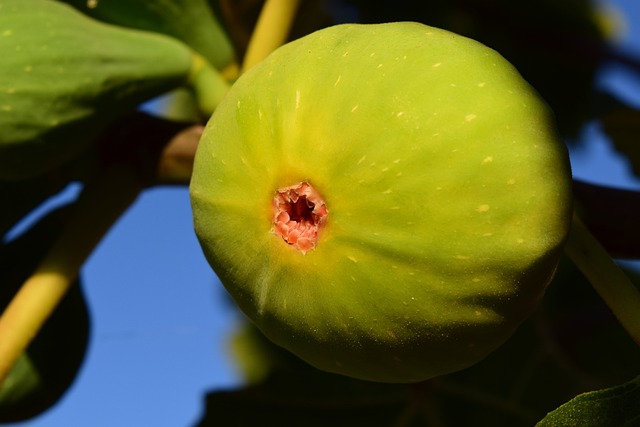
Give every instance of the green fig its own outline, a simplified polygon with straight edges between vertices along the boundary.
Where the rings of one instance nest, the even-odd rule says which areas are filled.
[[[348,24],[325,28],[281,47],[239,79],[209,121],[198,149],[190,188],[195,230],[207,259],[237,304],[268,338],[319,369],[367,380],[386,382],[416,382],[462,369],[481,360],[505,341],[537,305],[555,271],[571,220],[571,176],[566,147],[558,138],[552,113],[536,92],[501,55],[480,43],[446,31],[410,22],[368,25]]]
[[[34,177],[51,170],[74,157],[87,146],[110,121],[144,101],[185,84],[190,77],[194,66],[194,54],[185,44],[164,35],[108,25],[88,17],[66,4],[49,0],[0,0],[0,52],[4,53],[0,66],[0,179],[13,180]]]

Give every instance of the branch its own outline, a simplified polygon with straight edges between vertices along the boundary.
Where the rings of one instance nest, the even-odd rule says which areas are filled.
[[[564,250],[567,254],[590,282],[594,288],[635,342],[640,346],[640,292],[613,260],[607,252],[583,224],[578,215],[574,214],[570,233]]]
[[[605,186],[586,183],[575,179],[573,185],[573,191],[576,203],[576,208],[587,227],[614,258],[640,259],[640,220],[640,192],[629,190],[617,189]]]
[[[283,44],[286,40],[290,30],[300,2],[299,0],[267,0],[264,5],[257,22],[246,52],[242,66],[242,73],[261,61],[274,50]]]

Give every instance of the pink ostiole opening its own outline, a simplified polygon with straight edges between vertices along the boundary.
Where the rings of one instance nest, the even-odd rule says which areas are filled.
[[[300,182],[291,186],[281,188],[277,190],[273,199],[273,232],[287,243],[293,246],[304,254],[316,246],[319,232],[326,222],[328,212],[325,202],[318,192],[307,182]]]

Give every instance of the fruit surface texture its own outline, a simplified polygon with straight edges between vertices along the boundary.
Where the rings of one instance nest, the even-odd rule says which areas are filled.
[[[416,23],[402,22],[372,25],[347,24],[326,28],[283,46],[239,79],[209,121],[198,150],[190,189],[196,232],[206,257],[237,304],[268,338],[320,369],[367,380],[387,382],[416,382],[469,367],[500,346],[535,308],[554,272],[571,220],[570,168],[566,151],[555,130],[553,115],[532,87],[495,51],[470,39]]]

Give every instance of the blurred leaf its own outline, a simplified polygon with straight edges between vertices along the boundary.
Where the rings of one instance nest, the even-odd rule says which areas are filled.
[[[263,383],[236,391],[221,391],[208,394],[206,398],[206,413],[197,425],[201,427],[225,425],[242,426],[319,426],[350,427],[356,425],[379,426],[392,426],[400,417],[415,418],[414,423],[401,424],[408,426],[420,426],[425,424],[420,413],[409,408],[411,400],[409,386],[370,383],[351,379],[310,369],[293,375],[283,371],[275,372]]]
[[[273,370],[279,356],[276,347],[264,342],[267,339],[260,333],[258,329],[248,322],[244,322],[241,329],[234,333],[229,344],[237,368],[247,384],[257,384],[266,379]],[[285,349],[280,349],[283,353]]]
[[[607,135],[611,138],[616,149],[622,154],[626,156],[630,163],[634,174],[640,178],[640,110],[625,106],[623,106],[605,115],[602,119],[603,128]]]
[[[56,404],[72,384],[83,362],[88,342],[89,328],[89,318],[80,282],[78,280],[65,297],[10,373],[0,390],[0,422],[17,421],[35,417]]]
[[[0,389],[0,422],[24,420],[35,416],[54,405],[72,384],[83,361],[88,341],[89,329],[89,317],[87,308],[79,281],[77,281],[65,297],[14,367]],[[67,215],[66,207],[50,213],[23,235],[10,243],[0,247],[0,310],[3,310],[22,284],[34,270],[56,238]]]
[[[316,372],[317,370],[287,350],[274,344],[260,332],[259,328],[247,321],[233,334],[229,343],[230,349],[240,373],[249,385],[258,384],[265,380],[275,372],[287,373],[293,376],[306,375],[310,372]]]
[[[612,427],[630,427],[640,425],[640,376],[628,382],[615,387],[583,394],[573,399],[547,415],[537,426],[542,427],[599,427],[603,426]]]
[[[215,67],[222,69],[231,64],[235,58],[232,44],[226,35],[214,11],[210,8],[207,0],[157,0],[153,1],[143,0],[98,0],[93,2],[85,0],[59,0],[71,4],[84,13],[105,22],[138,29],[162,33],[181,40],[203,56]]]
[[[184,84],[191,70],[193,53],[185,44],[163,35],[104,24],[82,14],[66,4],[48,0],[0,0],[0,32],[0,51],[13,53],[5,56],[0,64],[0,135],[0,179],[22,179],[36,176],[51,170],[74,157],[89,144],[106,124],[146,100]]]
[[[62,177],[56,174],[53,174],[21,181],[13,182],[0,181],[0,216],[0,236],[4,236],[18,221],[47,198],[60,191],[66,183]]]

